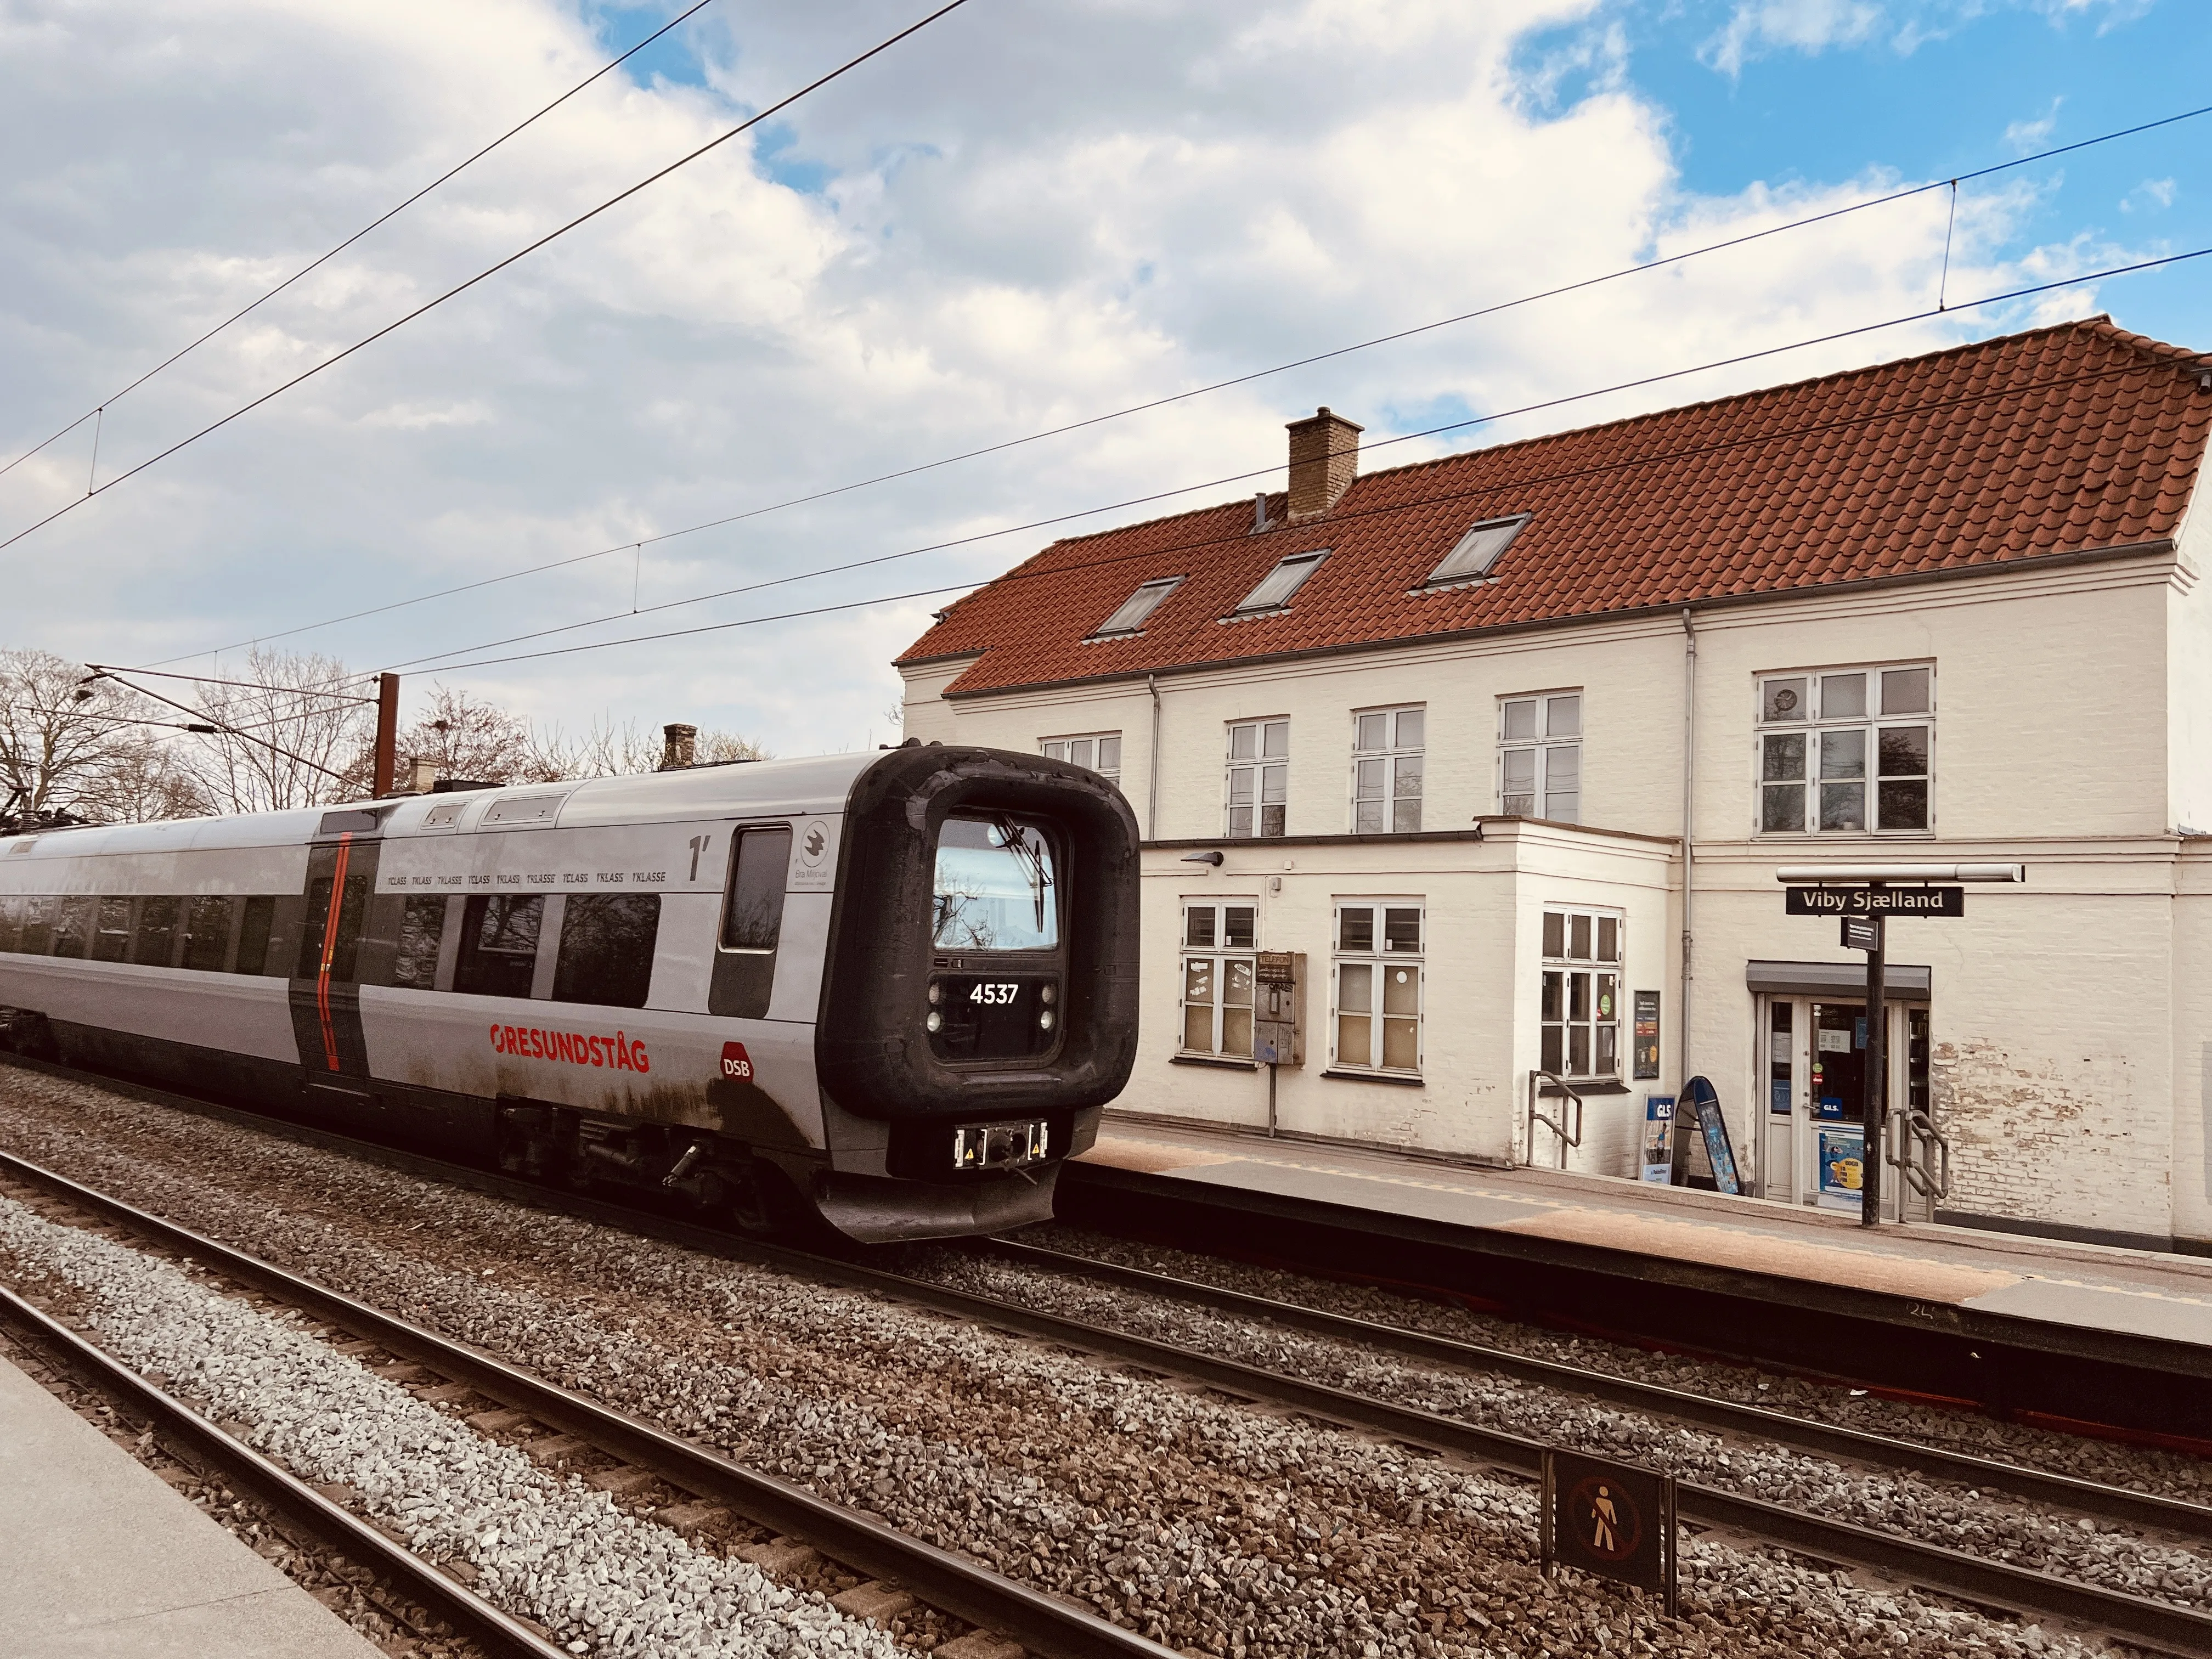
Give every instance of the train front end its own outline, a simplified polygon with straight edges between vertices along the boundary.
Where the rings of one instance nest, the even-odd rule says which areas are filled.
[[[815,1051],[831,1159],[813,1194],[822,1216],[849,1237],[872,1243],[996,1231],[1049,1218],[1060,1164],[1091,1144],[1103,1106],[1127,1085],[1138,1038],[1139,836],[1133,815],[1115,786],[1088,769],[1031,755],[968,747],[912,745],[887,752],[855,781],[845,819]]]

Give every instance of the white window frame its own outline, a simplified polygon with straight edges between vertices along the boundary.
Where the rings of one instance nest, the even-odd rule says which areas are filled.
[[[1354,834],[1417,833],[1420,830],[1425,752],[1425,704],[1414,704],[1352,711],[1351,827]]]
[[[1549,691],[1517,694],[1498,698],[1498,725],[1497,799],[1500,813],[1581,823],[1583,781],[1582,751],[1586,729],[1585,695],[1581,688],[1563,688]],[[1513,735],[1518,709],[1533,708],[1533,730],[1527,735]],[[1526,807],[1516,811],[1516,800],[1527,802]]]
[[[1182,907],[1182,927],[1179,936],[1178,1054],[1207,1059],[1253,1060],[1256,996],[1255,963],[1258,946],[1259,898],[1232,896],[1222,899],[1186,900]],[[1195,1046],[1189,1042],[1193,1011],[1205,1010],[1207,1046]],[[1194,969],[1202,967],[1207,997],[1193,998]],[[1243,943],[1231,943],[1234,913],[1243,913]],[[1243,1030],[1240,1041],[1235,1030],[1241,1010]],[[1240,990],[1243,1001],[1231,1000]]]
[[[1118,789],[1120,784],[1122,736],[1119,730],[1066,735],[1040,739],[1040,749],[1044,757],[1086,767],[1115,783]],[[1091,758],[1077,758],[1076,745],[1089,745],[1086,752]],[[1110,765],[1102,745],[1111,744]]]
[[[1420,1078],[1425,1065],[1427,924],[1425,898],[1418,896],[1341,898],[1332,905],[1330,997],[1328,1048],[1332,1067],[1343,1071],[1407,1078]],[[1393,1034],[1389,1028],[1411,1023],[1412,1065],[1387,1065]],[[1370,915],[1365,950],[1346,943],[1346,913],[1363,911]],[[1389,976],[1410,975],[1412,1010],[1391,1006]],[[1364,1023],[1365,1054],[1346,1053],[1347,1021]],[[1413,912],[1414,932],[1410,947],[1402,943],[1402,915]]]
[[[1233,839],[1279,838],[1286,834],[1290,720],[1285,716],[1231,721],[1225,726],[1226,759],[1224,765],[1224,836]],[[1250,754],[1238,756],[1238,732],[1251,732]],[[1280,750],[1270,752],[1271,733],[1280,732]],[[1269,807],[1276,811],[1275,827],[1267,829]],[[1243,828],[1238,828],[1240,810],[1249,814]]]
[[[1909,659],[1767,672],[1756,676],[1752,817],[1753,835],[1767,840],[1808,840],[1826,837],[1926,838],[1935,834],[1938,691],[1935,661]],[[1882,807],[1906,808],[1913,785],[1919,786],[1918,820],[1886,824]],[[1769,829],[1770,808],[1784,807],[1793,796],[1799,808],[1799,826]],[[1822,827],[1831,816],[1847,820],[1854,792],[1858,801],[1857,823]],[[1923,708],[1909,708],[1917,676]],[[1917,757],[1906,733],[1919,732]],[[1856,700],[1846,696],[1855,678],[1860,689]],[[1789,739],[1802,738],[1793,759]]]
[[[1547,903],[1541,908],[1538,1058],[1540,1067],[1569,1082],[1618,1082],[1621,1078],[1626,920],[1623,912],[1602,907]],[[1577,1068],[1577,1033],[1583,1036]],[[1609,937],[1612,956],[1602,955]]]

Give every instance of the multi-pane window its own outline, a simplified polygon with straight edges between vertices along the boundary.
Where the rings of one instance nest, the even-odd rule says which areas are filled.
[[[1334,1064],[1343,1067],[1418,1074],[1421,1061],[1420,1029],[1423,988],[1424,908],[1419,902],[1340,903],[1336,908],[1333,979],[1332,1050]]]
[[[1760,684],[1759,826],[1762,832],[1781,834],[1850,834],[1926,831],[1931,825],[1933,672],[1929,665],[1855,668],[1763,677]]]
[[[1187,904],[1184,908],[1182,969],[1182,1048],[1185,1053],[1249,1059],[1253,1054],[1254,955],[1256,946],[1256,904],[1247,902]]]
[[[1287,782],[1288,720],[1238,722],[1228,726],[1228,754],[1226,775],[1227,835],[1231,837],[1285,836]]]
[[[1117,732],[1042,740],[1041,747],[1045,757],[1072,763],[1095,770],[1119,785],[1121,769],[1121,735]]]
[[[1355,715],[1353,830],[1356,833],[1413,832],[1420,830],[1424,750],[1425,709],[1416,708],[1360,713]]]
[[[1565,692],[1500,700],[1499,809],[1503,814],[1578,823],[1580,816],[1580,742],[1582,732],[1582,697],[1580,692]]]
[[[1614,1079],[1620,1074],[1621,921],[1618,915],[1597,912],[1546,908],[1542,921],[1542,980],[1540,1062],[1542,1069],[1565,1079]]]

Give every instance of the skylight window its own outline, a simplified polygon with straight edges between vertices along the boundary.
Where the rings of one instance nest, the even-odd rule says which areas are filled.
[[[1232,609],[1231,616],[1243,616],[1285,608],[1288,601],[1328,555],[1327,549],[1286,556],[1279,562],[1243,600]]]
[[[1436,586],[1478,580],[1486,577],[1502,554],[1532,517],[1526,514],[1483,521],[1471,527],[1426,580],[1424,586]]]
[[[1148,581],[1141,585],[1089,637],[1097,639],[1132,635],[1139,632],[1149,617],[1185,579],[1182,575]]]

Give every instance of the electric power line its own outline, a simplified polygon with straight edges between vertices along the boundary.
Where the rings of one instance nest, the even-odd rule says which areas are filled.
[[[335,354],[176,442],[0,542],[3,550],[97,497],[347,358],[574,229],[884,52],[964,4],[968,0],[949,0],[937,9],[696,149]]]
[[[1674,265],[1918,196],[1971,181],[2212,113],[2210,105],[1903,190],[1517,297],[977,448],[673,530],[258,636],[258,641],[285,638],[604,558],[1000,453],[1340,357]],[[245,641],[161,661],[170,663],[244,647],[258,641]],[[1938,311],[1960,309],[1945,306],[1939,293]]]
[[[94,672],[88,678],[125,672],[296,696],[320,697],[374,704],[377,699],[313,688],[274,686],[258,682],[242,682],[208,676],[193,675],[149,668],[126,668],[87,662],[84,666]],[[330,684],[335,684],[376,678],[374,672],[345,674]]]
[[[296,271],[158,363],[28,450],[0,466],[2,477],[88,420],[104,415],[104,410],[252,313],[433,191],[696,14],[714,0],[698,0],[686,10],[538,110],[427,184]]]
[[[340,781],[346,781],[346,775],[287,750],[267,739],[252,735],[246,730],[215,720],[206,713],[133,684],[111,671],[105,676],[134,692],[188,714],[198,714],[203,721],[213,726],[219,731],[265,748],[288,759]]]
[[[455,664],[442,659],[623,620],[632,615],[647,615],[969,545],[1282,472],[1285,464],[1278,464],[966,537],[658,605],[636,612],[624,611],[434,653],[392,665],[382,672],[413,671],[452,673],[475,667],[676,637],[760,621],[779,620],[934,595],[985,585],[968,582],[777,616],[635,636],[512,657]],[[2085,283],[2146,270],[2212,255],[2212,246],[2013,290],[1939,309],[1929,308],[1878,322],[1617,383],[1393,437],[1366,447],[1368,453],[1392,446],[1741,364]],[[1424,497],[1419,507],[1450,497]],[[1054,567],[1054,574],[1088,566]],[[1995,395],[2015,395],[2016,386]]]

